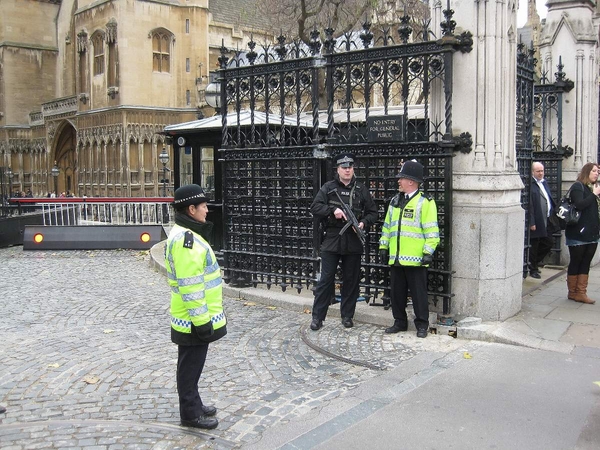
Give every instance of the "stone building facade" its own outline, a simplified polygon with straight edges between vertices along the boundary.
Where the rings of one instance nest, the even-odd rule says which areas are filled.
[[[270,39],[248,0],[3,0],[0,5],[0,167],[11,172],[10,188],[11,192],[31,190],[38,197],[54,190],[71,193],[77,196],[158,196],[162,191],[161,179],[163,166],[157,158],[163,147],[171,154],[171,147],[160,133],[166,125],[193,120],[199,115],[213,115],[204,99],[204,90],[216,65],[220,47],[245,48],[250,38]],[[51,175],[54,165],[59,169],[58,176]]]

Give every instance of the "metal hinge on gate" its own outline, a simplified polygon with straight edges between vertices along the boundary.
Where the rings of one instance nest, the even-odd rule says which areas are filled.
[[[469,132],[464,132],[457,136],[453,136],[452,140],[454,141],[455,146],[454,150],[463,153],[467,154],[471,152],[473,143],[472,137]]]

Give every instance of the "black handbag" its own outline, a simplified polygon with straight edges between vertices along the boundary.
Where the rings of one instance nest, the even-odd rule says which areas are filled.
[[[567,225],[576,224],[579,220],[581,216],[581,211],[577,210],[571,199],[570,195],[572,186],[567,193],[561,199],[558,207],[556,211],[556,216],[558,219],[561,230],[566,230]]]

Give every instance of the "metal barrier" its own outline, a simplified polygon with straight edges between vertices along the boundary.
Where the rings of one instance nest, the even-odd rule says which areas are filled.
[[[102,197],[95,197],[93,198],[14,198],[10,200],[10,204],[16,204],[19,215],[31,212],[42,212],[44,226],[82,226],[105,225],[167,225],[173,223],[174,213],[171,205],[173,197],[124,198]]]
[[[24,250],[45,250],[118,249],[122,248],[137,249],[148,249],[158,242],[166,238],[165,226],[171,223],[174,218],[173,210],[171,206],[173,199],[168,197],[152,198],[96,198],[19,198],[11,199],[11,203],[15,204],[19,215],[34,217],[43,225],[26,224],[22,231],[23,238],[22,242]]]
[[[24,228],[23,250],[89,250],[122,249],[148,250],[154,245],[167,238],[163,225],[96,225],[92,227],[68,226],[41,226],[29,225]]]

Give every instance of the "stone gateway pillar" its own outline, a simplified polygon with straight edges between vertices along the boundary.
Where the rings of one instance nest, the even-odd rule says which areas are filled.
[[[452,312],[455,317],[475,316],[487,320],[503,320],[517,313],[521,307],[523,268],[523,236],[525,212],[521,206],[520,197],[523,185],[518,172],[515,146],[516,112],[516,20],[517,4],[514,0],[496,1],[452,0],[451,6],[460,25],[473,33],[473,52],[454,54],[453,101],[453,135],[469,132],[473,139],[473,151],[467,154],[457,154],[453,162],[452,265],[454,270]],[[462,31],[457,27],[457,35]]]
[[[563,66],[566,77],[574,82],[574,88],[564,95],[565,101],[562,107],[563,125],[562,145],[568,145],[574,149],[574,155],[563,162],[563,191],[566,191],[573,182],[582,166],[588,162],[597,161],[598,153],[598,66],[597,62],[598,42],[598,29],[594,22],[596,9],[594,0],[548,0],[546,4],[548,8],[548,14],[541,32],[540,43],[540,67],[550,82],[554,82],[559,63]]]

